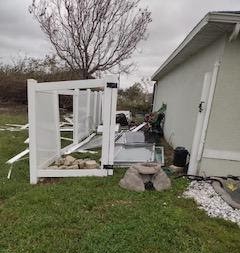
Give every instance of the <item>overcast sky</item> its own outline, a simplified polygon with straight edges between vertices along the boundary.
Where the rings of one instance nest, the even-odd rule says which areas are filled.
[[[240,0],[150,0],[142,0],[143,5],[148,6],[152,13],[153,22],[150,24],[148,32],[149,34],[148,40],[141,43],[138,47],[133,59],[137,66],[135,71],[131,75],[121,77],[121,86],[126,87],[144,78],[149,78],[185,37],[191,30],[209,11],[232,10],[236,10],[240,11]],[[28,12],[28,7],[32,0],[0,0],[0,61],[5,62],[9,62],[13,58],[24,55],[38,57],[43,57],[45,54],[53,52],[50,45],[37,24]]]

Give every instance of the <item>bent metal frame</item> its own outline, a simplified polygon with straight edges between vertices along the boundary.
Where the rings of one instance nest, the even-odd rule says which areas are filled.
[[[107,176],[113,174],[114,146],[116,105],[117,103],[118,77],[110,75],[102,79],[81,80],[39,83],[35,80],[31,79],[27,79],[28,89],[28,107],[29,129],[30,170],[30,184],[36,184],[39,178],[54,177],[70,177],[93,176]],[[81,144],[89,140],[94,136],[93,132],[96,130],[97,126],[102,121],[103,125],[101,167],[94,169],[71,170],[49,169],[49,165],[64,154],[70,153],[80,147]],[[60,125],[59,103],[59,95],[73,95],[73,143],[61,149]],[[101,89],[102,91],[98,92],[91,92],[90,89]],[[93,122],[90,127],[90,114],[92,114],[91,122]]]

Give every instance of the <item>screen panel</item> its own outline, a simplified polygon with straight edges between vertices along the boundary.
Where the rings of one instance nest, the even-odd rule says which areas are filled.
[[[89,135],[88,112],[88,107],[87,109],[88,103],[88,91],[86,90],[80,90],[79,95],[78,120],[78,136],[79,140],[81,140],[87,136]]]
[[[90,108],[89,123],[90,131],[95,130],[94,121],[94,92],[91,92],[90,97]]]
[[[49,160],[57,155],[59,151],[59,141],[60,143],[59,135],[59,131],[60,130],[56,129],[58,124],[56,114],[59,113],[58,108],[58,102],[56,105],[56,94],[52,93],[46,93],[36,92],[36,137],[37,165],[38,167],[44,164]]]

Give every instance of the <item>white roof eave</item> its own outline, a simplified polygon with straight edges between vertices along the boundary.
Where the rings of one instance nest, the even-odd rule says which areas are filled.
[[[163,74],[164,70],[172,61],[189,43],[209,22],[229,23],[235,23],[240,22],[240,15],[225,13],[227,14],[217,13],[213,13],[215,12],[211,13],[208,13],[194,28],[187,36],[183,41],[174,51],[169,57],[160,67],[152,76],[152,81],[158,81],[159,79],[162,75],[160,74]]]

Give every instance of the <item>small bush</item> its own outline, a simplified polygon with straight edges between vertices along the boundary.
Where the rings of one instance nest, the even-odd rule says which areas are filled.
[[[128,88],[124,90],[120,89],[118,95],[118,110],[130,110],[134,116],[141,114],[143,115],[151,111],[151,104],[152,100],[151,98],[151,94],[145,91],[140,83],[135,83],[135,84]]]

